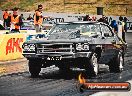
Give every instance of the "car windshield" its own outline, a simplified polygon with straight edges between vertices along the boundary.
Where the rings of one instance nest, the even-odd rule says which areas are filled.
[[[79,30],[81,35],[87,35],[91,33],[98,33],[99,32],[100,34],[100,28],[99,24],[88,24],[74,23],[69,23],[71,24],[68,23],[66,24],[59,24],[54,27],[51,31],[50,34],[57,33],[68,32],[75,31]]]

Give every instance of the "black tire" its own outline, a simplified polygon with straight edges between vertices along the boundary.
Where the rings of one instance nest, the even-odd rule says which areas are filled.
[[[39,61],[33,60],[29,60],[29,71],[31,75],[31,77],[35,78],[38,77],[41,70],[41,65],[43,65],[38,62]]]
[[[124,57],[122,53],[120,51],[117,55],[117,56],[114,57],[112,61],[111,59],[111,62],[109,64],[109,68],[110,72],[117,73],[121,72],[123,69],[124,61]]]
[[[97,55],[94,53],[93,53],[90,58],[90,59],[85,60],[87,61],[86,64],[87,64],[86,67],[86,75],[92,77],[97,76],[97,75],[99,71],[99,66],[97,60]]]

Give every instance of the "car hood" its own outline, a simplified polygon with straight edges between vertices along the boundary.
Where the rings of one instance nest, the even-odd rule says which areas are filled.
[[[107,38],[101,37],[96,38],[88,37],[89,38],[81,37],[83,38],[69,39],[63,39],[49,40],[44,38],[44,39],[33,40],[28,42],[29,43],[83,43],[96,44],[113,44],[113,42],[116,42],[116,44],[124,44],[112,37],[105,37]]]
[[[100,35],[96,34],[88,35],[89,36],[85,35],[81,35],[79,31],[78,30],[74,30],[70,32],[61,32],[52,34],[45,38],[37,39],[29,41],[31,44],[31,42],[34,43],[80,43],[84,42],[82,43],[97,44],[113,44],[113,42],[116,42],[116,44],[121,44],[121,42],[116,38],[114,36],[110,37],[104,37]]]

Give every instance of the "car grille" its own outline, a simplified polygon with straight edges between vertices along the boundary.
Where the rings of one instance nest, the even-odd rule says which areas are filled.
[[[37,53],[56,53],[59,52],[57,53],[62,52],[72,52],[73,50],[72,44],[62,43],[54,43],[50,44],[39,44],[37,48]]]

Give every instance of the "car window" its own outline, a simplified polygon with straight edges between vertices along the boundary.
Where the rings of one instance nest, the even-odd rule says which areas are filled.
[[[78,34],[83,37],[84,36],[89,37],[93,36],[97,36],[101,35],[100,24],[88,23],[61,23],[63,24],[58,24],[53,27],[50,31],[48,35],[53,36],[56,38],[60,38],[59,37],[64,38],[69,38],[78,37]],[[56,37],[57,35],[58,37]]]
[[[103,32],[105,37],[109,37],[113,36],[113,35],[109,27],[105,25],[101,25],[101,32]]]

